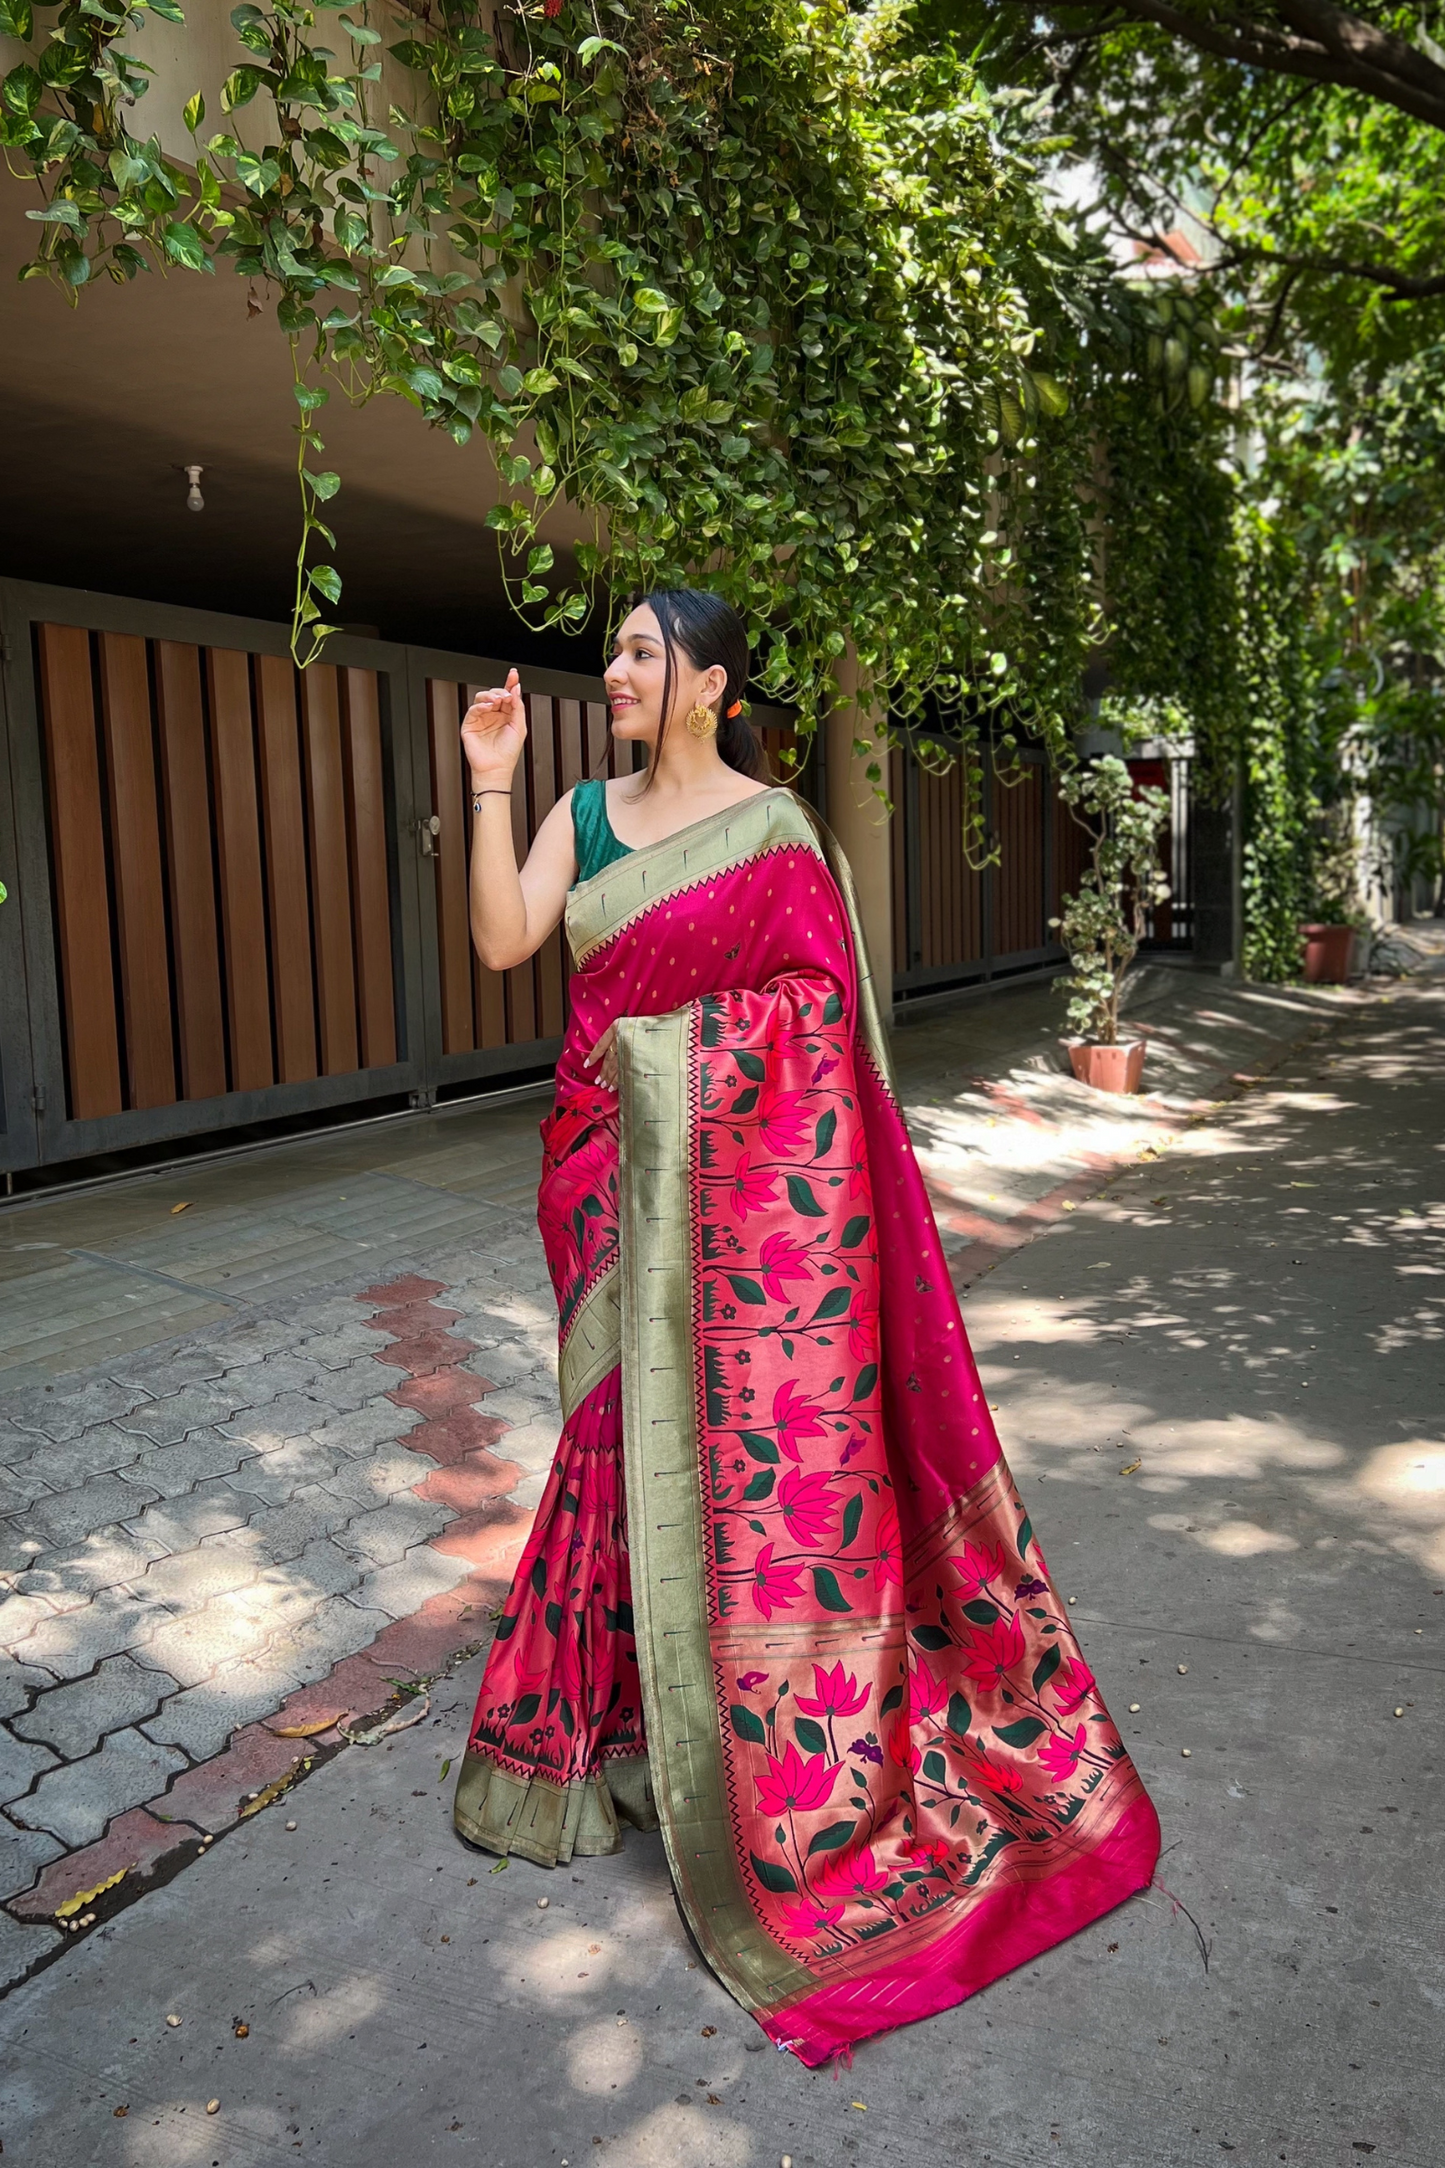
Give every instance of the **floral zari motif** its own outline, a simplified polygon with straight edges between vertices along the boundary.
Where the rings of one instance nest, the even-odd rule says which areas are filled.
[[[707,1465],[715,1660],[743,1854],[760,1921],[815,1965],[922,1921],[983,1881],[1009,1846],[1031,1846],[1028,1873],[1040,1871],[1124,1753],[1047,1580],[1043,1559],[1000,1461],[946,1519],[903,1552],[881,1407],[877,1230],[849,1038],[837,989],[826,980],[795,979],[699,1003],[696,1106],[698,1346]]]

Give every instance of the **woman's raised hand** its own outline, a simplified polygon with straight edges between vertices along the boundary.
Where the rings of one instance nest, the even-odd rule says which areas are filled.
[[[584,1058],[585,1063],[590,1069],[600,1067],[600,1079],[605,1088],[614,1091],[618,1089],[619,1081],[618,1058],[616,1040],[617,1024],[616,1020],[609,1023],[590,1051]]]
[[[521,755],[527,733],[525,707],[516,668],[509,671],[505,686],[476,692],[461,725],[462,742],[475,787],[497,787],[510,789],[513,772]]]

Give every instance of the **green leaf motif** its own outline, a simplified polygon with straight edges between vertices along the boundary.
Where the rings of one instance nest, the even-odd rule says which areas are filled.
[[[752,1476],[742,1495],[745,1502],[757,1502],[768,1497],[773,1490],[775,1479],[774,1471],[764,1468]]]
[[[976,1625],[986,1628],[994,1624],[1000,1615],[998,1607],[986,1599],[978,1598],[970,1601],[962,1606],[963,1615]]]
[[[749,1856],[754,1873],[763,1888],[774,1894],[784,1895],[797,1893],[797,1883],[788,1868],[780,1863],[764,1860],[750,1850]]]
[[[1036,1695],[1040,1693],[1043,1687],[1058,1669],[1062,1660],[1062,1653],[1059,1645],[1056,1641],[1048,1649],[1035,1667],[1032,1676],[1032,1689]]]
[[[901,1683],[888,1690],[880,1705],[880,1715],[885,1717],[902,1706],[905,1690]]]
[[[538,1713],[541,1705],[541,1695],[535,1692],[523,1695],[518,1701],[514,1708],[511,1720],[514,1725],[523,1725],[531,1723]]]
[[[766,1733],[763,1721],[754,1711],[742,1704],[730,1705],[729,1713],[733,1728],[737,1737],[751,1744],[762,1745],[766,1743]]]
[[[820,1117],[817,1125],[813,1156],[815,1160],[823,1159],[831,1148],[837,1127],[837,1111],[829,1107]]]
[[[1049,1728],[1045,1722],[1035,1717],[1025,1717],[1002,1727],[994,1726],[994,1735],[1014,1750],[1024,1750]]]
[[[862,1242],[869,1230],[870,1218],[866,1215],[859,1215],[849,1220],[843,1230],[840,1240],[840,1246],[845,1249],[854,1248]]]
[[[878,1377],[878,1364],[870,1363],[861,1369],[856,1379],[851,1396],[851,1402],[855,1404],[868,1398],[874,1390]]]
[[[746,1050],[735,1050],[729,1057],[740,1073],[753,1082],[760,1084],[766,1080],[767,1066],[763,1058]]]
[[[853,1297],[849,1287],[837,1287],[827,1294],[809,1322],[815,1324],[838,1317],[849,1309]]]
[[[821,1218],[826,1217],[825,1208],[818,1201],[808,1181],[800,1175],[790,1174],[785,1177],[788,1196],[794,1212],[801,1216]]]
[[[922,1773],[933,1783],[940,1786],[947,1785],[947,1767],[943,1754],[936,1749],[932,1749],[924,1754],[922,1761]]]
[[[755,1306],[766,1305],[768,1298],[763,1288],[757,1281],[746,1275],[735,1275],[730,1273],[726,1275],[734,1294],[740,1302]]]
[[[740,1434],[740,1441],[750,1456],[756,1460],[771,1464],[779,1462],[779,1449],[775,1443],[760,1434],[745,1431]]]
[[[966,1738],[972,1726],[972,1716],[970,1708],[962,1694],[955,1692],[950,1697],[946,1718],[948,1729],[960,1738]]]
[[[849,1499],[843,1514],[841,1532],[841,1548],[845,1551],[851,1547],[857,1536],[862,1515],[863,1505],[863,1493],[857,1492]]]
[[[815,1720],[802,1715],[794,1715],[794,1729],[798,1744],[809,1756],[827,1752],[827,1735],[822,1725]]]
[[[826,1567],[814,1567],[811,1572],[816,1600],[822,1608],[834,1613],[850,1613],[853,1607],[843,1595],[834,1573]]]
[[[822,1852],[839,1850],[849,1842],[857,1826],[854,1821],[840,1821],[824,1828],[814,1834],[807,1847],[807,1858]]]

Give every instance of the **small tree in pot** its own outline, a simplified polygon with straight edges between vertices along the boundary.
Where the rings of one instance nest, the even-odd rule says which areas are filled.
[[[1076,894],[1066,898],[1062,918],[1049,921],[1059,929],[1072,971],[1058,982],[1070,997],[1066,1020],[1078,1036],[1067,1043],[1075,1077],[1104,1090],[1136,1092],[1142,1076],[1145,1048],[1143,1040],[1120,1041],[1120,1003],[1152,910],[1170,894],[1160,863],[1159,836],[1170,810],[1166,792],[1155,787],[1136,788],[1125,761],[1107,754],[1060,776],[1059,794],[1092,836],[1091,857]]]

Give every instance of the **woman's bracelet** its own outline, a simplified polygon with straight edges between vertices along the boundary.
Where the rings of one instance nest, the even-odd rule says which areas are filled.
[[[474,814],[480,814],[480,799],[487,795],[504,795],[510,799],[512,795],[512,789],[489,788],[481,790],[474,790],[471,795],[471,803]]]

